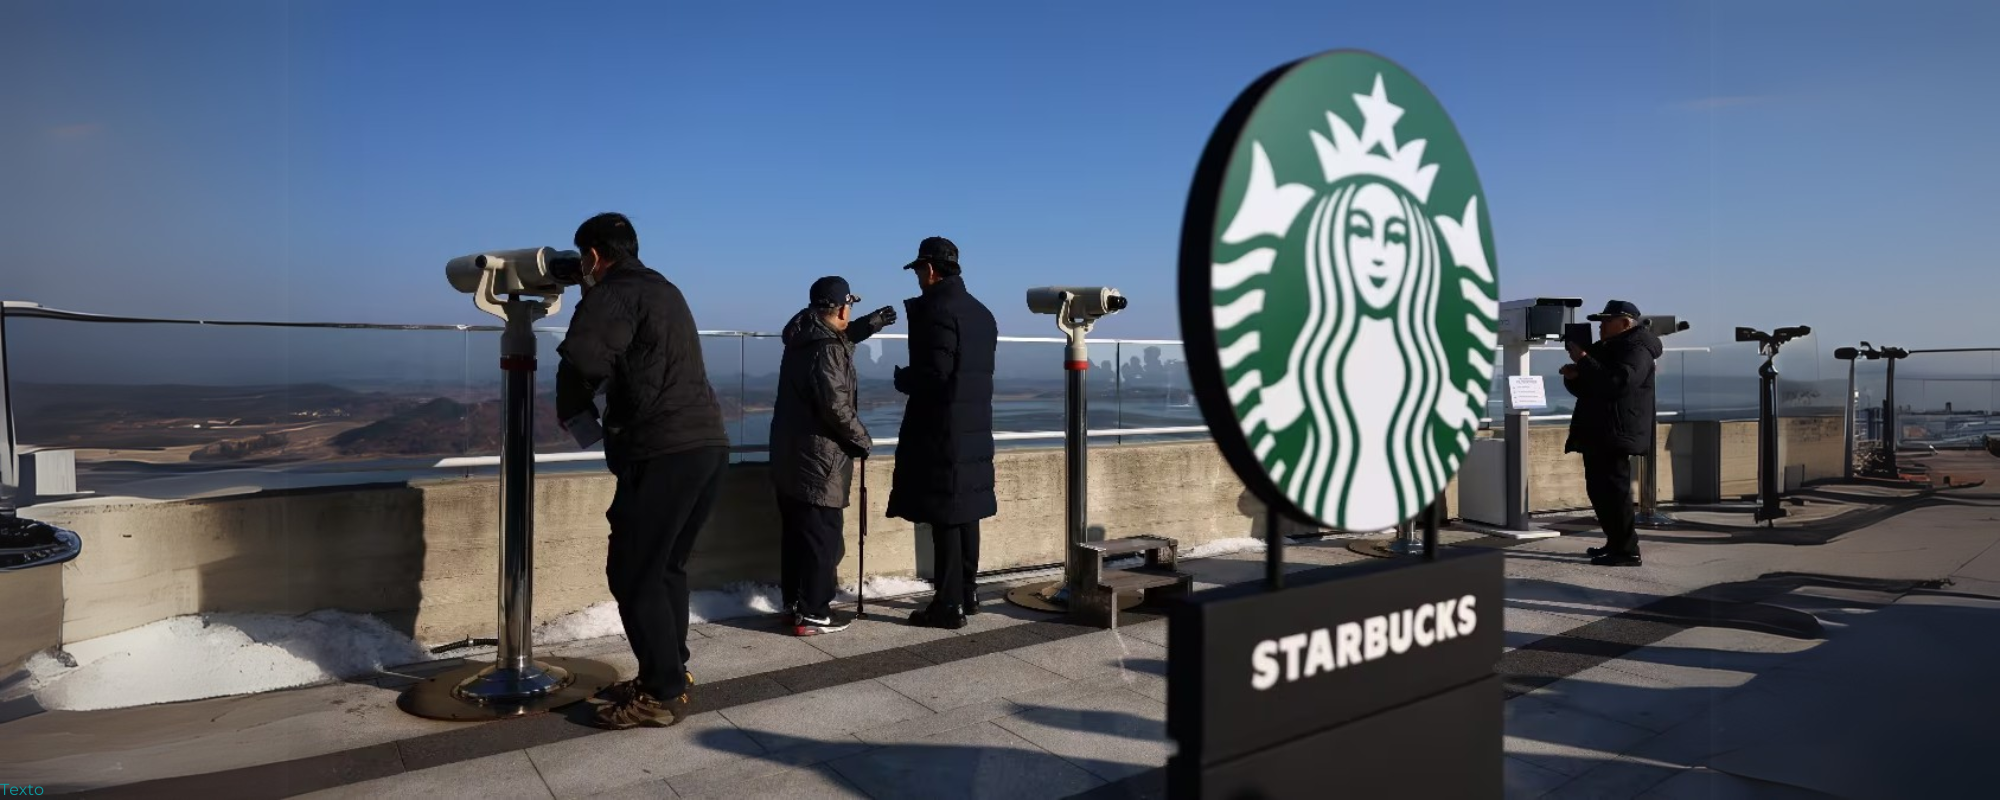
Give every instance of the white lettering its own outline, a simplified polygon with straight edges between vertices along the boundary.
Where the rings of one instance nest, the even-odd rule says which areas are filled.
[[[1469,636],[1478,628],[1476,597],[1470,595],[1434,602],[1306,632],[1260,641],[1251,649],[1252,687],[1262,692],[1280,683],[1345,669],[1392,654],[1402,654],[1457,638]]]
[[[1337,627],[1338,667],[1343,669],[1363,662],[1361,650],[1362,636],[1362,628],[1358,623],[1348,622]]]
[[[1402,654],[1409,650],[1412,641],[1414,616],[1412,611],[1405,610],[1389,615],[1389,643],[1391,651],[1397,654]]]
[[[1312,632],[1305,673],[1308,677],[1323,672],[1330,672],[1336,670],[1335,655],[1331,637],[1327,629],[1321,628]]]
[[[1271,640],[1264,640],[1257,645],[1253,652],[1252,660],[1253,672],[1253,687],[1258,690],[1267,690],[1276,684],[1279,675],[1276,654],[1278,646],[1276,642]]]
[[[1436,608],[1435,614],[1439,624],[1436,625],[1436,641],[1440,643],[1455,638],[1456,634],[1454,627],[1450,622],[1454,617],[1454,610],[1458,601],[1454,599],[1440,602],[1435,604]]]
[[[1305,634],[1293,634],[1279,639],[1279,646],[1286,652],[1286,681],[1296,681],[1300,676],[1300,651],[1307,645],[1309,637]]]

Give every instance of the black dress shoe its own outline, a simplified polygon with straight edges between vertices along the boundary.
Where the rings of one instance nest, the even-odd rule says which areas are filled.
[[[980,607],[976,598],[968,598],[966,602],[961,608],[963,614],[968,617],[981,613]]]
[[[912,625],[953,630],[963,628],[967,623],[966,617],[957,606],[928,607],[912,613],[909,619]]]
[[[1586,556],[1592,558],[1597,558],[1603,556],[1608,552],[1607,548],[1599,547],[1588,547],[1585,551]]]
[[[1598,566],[1627,567],[1643,566],[1641,557],[1636,555],[1615,555],[1606,553],[1592,558],[1590,564]]]

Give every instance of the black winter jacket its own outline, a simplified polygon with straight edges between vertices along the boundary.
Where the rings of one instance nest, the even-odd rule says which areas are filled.
[[[1585,358],[1576,364],[1576,376],[1564,378],[1564,387],[1577,399],[1565,452],[1608,452],[1624,455],[1642,455],[1654,446],[1656,401],[1655,396],[1656,359],[1664,352],[1660,339],[1644,327],[1636,327],[1626,332],[1588,346]]]
[[[989,309],[968,293],[962,278],[952,275],[905,302],[909,331],[909,365],[895,371],[895,388],[908,397],[896,448],[893,483],[886,515],[920,523],[949,526],[996,516],[993,426],[993,404],[997,325]]]
[[[874,319],[866,317],[851,320],[845,336],[832,330],[822,319],[823,310],[808,307],[794,316],[782,333],[785,350],[781,360],[779,384],[770,430],[770,474],[776,491],[781,497],[822,507],[845,508],[849,503],[853,459],[866,455],[872,447],[871,436],[858,416],[857,376],[853,361],[854,345],[878,332]]]
[[[672,282],[633,258],[611,266],[605,277],[579,301],[558,352],[561,358],[557,372],[557,413],[564,422],[588,410],[599,388],[609,381],[604,419],[606,460],[614,471],[625,464],[701,448],[730,446],[720,407],[707,375],[695,322],[684,295]]]

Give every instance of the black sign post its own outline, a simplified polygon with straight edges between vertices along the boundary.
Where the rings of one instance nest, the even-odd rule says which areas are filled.
[[[1223,457],[1268,510],[1266,583],[1197,593],[1176,606],[1170,617],[1168,731],[1180,746],[1168,767],[1171,798],[1501,797],[1503,692],[1494,668],[1502,652],[1504,554],[1491,550],[1438,551],[1442,491],[1465,457],[1487,399],[1497,347],[1497,275],[1484,197],[1464,144],[1438,101],[1411,74],[1372,53],[1337,51],[1283,65],[1249,86],[1220,121],[1197,170],[1183,228],[1179,280],[1180,313],[1196,398]],[[1417,519],[1423,527],[1423,559],[1376,561],[1286,578],[1284,521],[1348,531],[1377,531]],[[1424,769],[1333,771],[1332,765],[1405,762],[1421,751]]]

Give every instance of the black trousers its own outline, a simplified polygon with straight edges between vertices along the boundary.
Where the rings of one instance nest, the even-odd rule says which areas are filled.
[[[724,448],[706,448],[622,465],[614,469],[618,485],[607,517],[611,528],[605,573],[631,647],[639,664],[638,686],[659,699],[674,698],[686,691],[684,673],[690,654],[686,642],[689,614],[689,593],[686,564],[699,532],[707,520],[719,494],[729,454]]]
[[[786,606],[796,604],[801,614],[824,618],[836,591],[836,570],[844,555],[844,517],[842,509],[815,505],[780,496],[778,500],[782,527],[781,556],[781,595]]]
[[[934,609],[949,606],[969,607],[973,605],[980,546],[980,522],[974,521],[955,525],[930,525],[933,542],[935,592],[931,605]]]
[[[1587,492],[1597,519],[1606,536],[1606,551],[1612,555],[1639,556],[1640,552],[1634,517],[1635,511],[1632,487],[1632,456],[1620,453],[1605,451],[1584,453],[1584,463]]]

